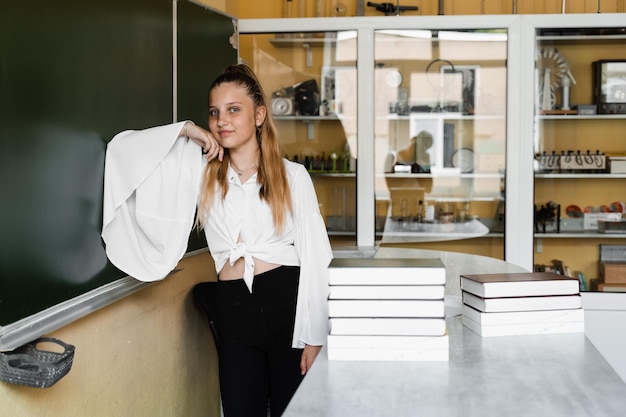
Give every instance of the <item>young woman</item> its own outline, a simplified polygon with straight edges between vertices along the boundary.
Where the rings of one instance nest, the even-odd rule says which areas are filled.
[[[272,417],[281,415],[305,374],[310,369],[328,334],[328,268],[332,253],[311,178],[303,166],[283,159],[264,93],[254,73],[245,65],[229,66],[214,82],[209,90],[209,132],[188,121],[137,131],[123,131],[111,140],[107,147],[102,235],[110,261],[129,275],[143,281],[161,280],[171,272],[184,254],[196,207],[218,273],[217,302],[218,357],[223,410],[226,417],[267,417],[268,399]]]
[[[311,178],[303,166],[282,158],[276,131],[271,119],[263,90],[254,73],[246,65],[235,65],[227,68],[211,85],[209,93],[209,135],[191,135],[208,153],[209,161],[204,170],[198,206],[198,218],[205,230],[209,249],[214,259],[219,278],[217,294],[220,382],[224,416],[267,416],[268,397],[272,416],[279,416],[283,412],[303,377],[310,368],[326,339],[328,332],[328,267],[332,253]],[[183,130],[196,131],[198,127],[187,124]],[[219,149],[215,141],[224,149],[222,158],[218,157]]]

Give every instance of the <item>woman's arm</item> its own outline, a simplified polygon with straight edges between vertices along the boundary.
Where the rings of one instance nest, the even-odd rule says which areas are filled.
[[[322,346],[305,345],[301,358],[301,364],[300,362],[301,370],[301,375],[305,375],[311,367],[322,347]]]

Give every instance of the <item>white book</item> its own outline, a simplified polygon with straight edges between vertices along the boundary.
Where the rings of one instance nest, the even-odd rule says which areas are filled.
[[[548,323],[578,321],[584,321],[584,310],[581,308],[573,309],[569,309],[529,311],[501,312],[481,312],[463,303],[462,308],[462,315],[481,325],[502,325],[532,323]]]
[[[379,318],[331,318],[330,321],[331,328],[330,335],[391,335],[400,336],[443,336],[446,332],[446,323],[444,318]]]
[[[445,285],[446,277],[445,268],[440,259],[414,258],[334,258],[329,265],[329,285]]]
[[[423,317],[444,318],[445,314],[444,300],[328,300],[329,317],[361,317],[365,318],[370,317]]]
[[[376,286],[368,285],[341,285],[339,286],[330,286],[329,299],[443,299],[445,294],[445,285],[380,285]]]
[[[579,333],[584,332],[584,320],[578,321],[552,322],[545,322],[506,324],[482,325],[472,320],[466,316],[462,316],[462,322],[464,326],[483,337],[503,336],[526,335],[551,334],[568,333]]]
[[[581,308],[581,299],[580,295],[551,296],[523,297],[489,298],[482,298],[467,292],[462,292],[462,302],[480,311],[485,312],[525,311],[549,310],[570,309],[576,309]]]
[[[461,275],[461,280],[460,285],[462,290],[485,298],[506,297],[535,296],[552,295],[570,295],[579,293],[579,282],[577,278],[569,277],[549,272],[532,272],[530,273],[507,273],[491,274]]]
[[[356,336],[328,335],[327,352],[329,360],[362,361],[449,361],[449,335],[440,336]]]

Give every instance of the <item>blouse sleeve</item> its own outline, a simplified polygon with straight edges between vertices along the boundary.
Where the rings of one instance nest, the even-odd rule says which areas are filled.
[[[312,181],[307,171],[299,164],[292,182],[291,189],[294,212],[295,231],[294,244],[300,260],[300,276],[293,346],[302,348],[306,344],[319,346],[325,344],[329,330],[328,303],[329,287],[328,266],[332,258],[332,251],[324,222],[320,212],[317,198]]]
[[[115,266],[129,275],[141,281],[153,281],[163,279],[173,270],[186,251],[189,234],[192,229],[201,174],[202,156],[200,147],[192,141],[186,141],[180,133],[185,121],[138,131],[125,131],[115,136],[107,145],[104,180],[103,215],[102,239],[105,243],[107,256]]]

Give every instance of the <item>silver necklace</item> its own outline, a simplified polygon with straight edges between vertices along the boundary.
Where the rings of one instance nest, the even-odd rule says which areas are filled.
[[[238,175],[238,176],[242,176],[245,173],[249,171],[257,168],[257,164],[255,164],[252,166],[246,169],[239,169],[231,160],[230,164]]]

